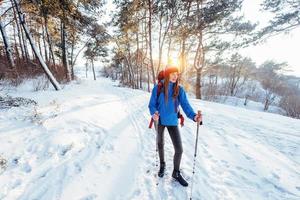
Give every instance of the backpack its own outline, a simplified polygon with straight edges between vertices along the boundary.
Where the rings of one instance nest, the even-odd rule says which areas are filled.
[[[158,82],[157,91],[157,99],[162,91],[163,91],[163,87],[164,85],[162,81],[164,78],[164,70],[160,71],[157,78]],[[175,112],[177,112],[177,116],[180,120],[180,123],[181,127],[184,126],[184,118],[182,114],[181,115],[180,110],[178,106],[178,100],[176,97],[175,102]],[[149,128],[151,129],[154,121],[152,117],[151,116],[151,120],[149,124]]]

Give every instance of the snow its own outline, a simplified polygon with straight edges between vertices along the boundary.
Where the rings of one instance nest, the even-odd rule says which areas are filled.
[[[257,102],[249,100],[248,101],[246,107],[244,104],[245,100],[246,99],[242,98],[227,96],[217,96],[215,100],[214,101],[224,104],[247,109],[251,110],[262,111],[263,111],[264,106],[261,102]],[[274,105],[270,105],[268,110],[266,111],[272,113],[279,113],[277,114],[284,113],[284,111],[279,107]]]
[[[147,107],[150,94],[143,91],[117,87],[118,83],[104,78],[100,78],[96,81],[82,79],[67,85],[61,91],[55,91],[50,86],[49,90],[32,92],[26,84],[13,90],[9,90],[5,93],[14,97],[30,98],[38,102],[37,106],[18,107],[0,110],[0,156],[8,162],[0,168],[0,199],[6,200],[15,199],[77,199],[82,200],[105,199],[169,199],[190,199],[190,186],[186,188],[182,187],[171,178],[172,168],[173,149],[169,135],[165,133],[165,154],[167,166],[167,173],[162,179],[155,176],[158,170],[155,146],[155,131],[148,128],[150,118]],[[251,110],[251,103],[245,109],[240,107],[190,99],[191,104],[195,110],[202,109],[204,124],[200,128],[192,199],[212,200],[217,199],[284,199],[295,200],[300,198],[300,120],[290,118],[276,114],[258,111],[256,104]],[[185,126],[180,128],[184,150],[181,166],[182,173],[191,184],[192,177],[196,124],[185,117]]]

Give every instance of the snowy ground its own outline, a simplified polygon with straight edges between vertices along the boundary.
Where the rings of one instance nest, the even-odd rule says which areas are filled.
[[[10,91],[9,95],[30,98],[38,102],[38,106],[12,108],[0,111],[0,156],[7,160],[6,167],[0,168],[0,199],[10,200],[15,199],[25,200],[42,199],[77,199],[81,200],[142,199],[176,199],[181,200],[190,198],[190,187],[184,189],[171,179],[173,148],[168,134],[166,134],[166,149],[167,175],[159,180],[156,175],[155,131],[148,129],[149,118],[148,109],[149,92],[116,87],[114,83],[107,79],[102,78],[95,82],[86,80],[68,85],[61,91],[45,91],[33,92],[20,88],[16,91]],[[193,199],[213,200],[226,199],[253,199],[258,200],[273,199],[300,199],[300,121],[283,116],[214,103],[190,99],[195,110],[202,109],[204,116],[204,125],[200,127],[194,186]],[[184,151],[181,168],[185,177],[191,181],[196,130],[196,124],[186,118],[186,124],[181,130]]]

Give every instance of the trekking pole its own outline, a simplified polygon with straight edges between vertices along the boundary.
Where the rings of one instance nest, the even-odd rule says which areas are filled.
[[[199,132],[199,125],[202,125],[203,124],[202,121],[201,122],[197,122],[197,128],[196,137],[195,148],[194,155],[193,168],[191,184],[191,189],[190,200],[192,200],[193,189],[193,185],[195,170],[195,165],[197,153],[198,138]],[[201,116],[201,112],[202,111],[198,110],[198,115]]]
[[[158,166],[158,145],[157,141],[158,137],[158,121],[155,121],[154,119],[154,124],[156,135],[156,142],[155,140],[156,146],[155,144],[156,148],[156,164],[155,165],[157,170]],[[157,176],[156,185],[158,185],[159,184],[157,175],[156,178]],[[157,111],[154,113],[158,115],[158,112]]]

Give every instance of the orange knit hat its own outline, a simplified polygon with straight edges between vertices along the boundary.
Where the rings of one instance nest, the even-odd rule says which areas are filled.
[[[178,74],[179,71],[177,67],[175,66],[168,66],[165,70],[165,77],[170,75],[172,73],[177,72]]]

